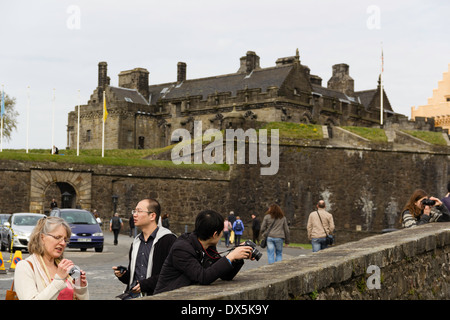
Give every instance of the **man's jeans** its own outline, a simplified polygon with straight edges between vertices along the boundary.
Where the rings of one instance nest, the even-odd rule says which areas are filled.
[[[326,238],[325,237],[323,238],[312,238],[311,242],[312,244],[312,251],[315,252],[316,252],[323,249],[327,248],[328,246],[326,242]]]

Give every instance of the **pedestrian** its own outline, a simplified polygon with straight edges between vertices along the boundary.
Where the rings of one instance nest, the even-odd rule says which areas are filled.
[[[53,209],[58,207],[56,200],[53,198],[50,204],[51,210],[53,210]]]
[[[272,204],[268,209],[264,217],[261,227],[261,234],[265,237],[267,237],[267,247],[268,263],[271,264],[278,261],[282,261],[283,242],[287,247],[290,242],[290,233],[286,218],[281,208],[277,204]]]
[[[442,201],[435,197],[429,196],[423,189],[416,189],[405,206],[402,213],[401,218],[402,228],[409,228],[433,222],[446,222],[450,221],[450,216],[449,211]]]
[[[447,187],[447,192],[446,196],[442,199],[441,200],[445,205],[450,212],[450,182],[448,182]]]
[[[234,211],[230,211],[230,213],[228,217],[229,222],[230,222],[232,226],[236,220],[236,216],[234,215]],[[235,233],[232,228],[230,231],[230,244],[235,243]]]
[[[132,237],[136,237],[136,228],[134,222],[133,214],[132,213],[129,219],[129,225],[130,229],[129,236]]]
[[[260,235],[261,224],[258,218],[257,218],[255,214],[253,214],[251,215],[252,219],[252,235],[253,241],[255,244],[259,244],[259,233]]]
[[[111,230],[114,234],[114,245],[117,245],[118,243],[118,236],[120,232],[120,230],[123,226],[123,223],[121,218],[120,218],[118,213],[116,212],[113,217],[110,221],[110,232]]]
[[[330,213],[325,210],[326,204],[324,200],[319,200],[316,206],[316,210],[310,213],[307,224],[307,232],[308,238],[312,244],[312,251],[315,252],[319,251],[328,247],[327,239],[327,235],[332,237],[335,227],[333,217]]]
[[[234,231],[235,235],[235,246],[237,246],[240,244],[241,236],[243,235],[244,229],[244,225],[241,219],[240,220],[240,216],[236,216],[236,220],[233,224],[233,226],[232,230]]]
[[[155,290],[155,294],[160,293],[195,284],[206,285],[210,284],[220,278],[223,280],[232,280],[242,267],[244,263],[243,259],[251,259],[252,255],[252,247],[248,246],[241,246],[230,251],[225,257],[218,254],[216,247],[219,240],[221,238],[224,226],[224,218],[218,212],[211,210],[204,210],[197,215],[195,222],[195,228],[193,233],[185,233],[178,238],[174,244],[162,268],[157,285]]]
[[[224,220],[223,237],[224,235],[225,240],[225,244],[227,248],[229,247],[230,243],[230,233],[232,229],[232,226],[227,217]]]
[[[176,239],[176,235],[168,229],[158,225],[162,208],[156,199],[142,199],[136,206],[135,210],[132,210],[135,226],[140,228],[141,232],[134,240],[130,247],[128,268],[123,272],[116,266],[113,267],[114,273],[122,283],[127,285],[124,295],[119,296],[123,299],[125,299],[153,294],[164,262],[172,246]]]
[[[100,226],[101,228],[102,224],[102,221],[99,214],[95,208],[93,212],[94,214],[94,216],[97,222]]]
[[[169,215],[168,213],[167,213],[162,216],[162,226],[169,229],[170,228]]]
[[[88,283],[86,278],[86,274],[83,270],[79,270],[79,277],[76,281],[69,275],[69,271],[74,267],[74,263],[70,260],[64,259],[63,254],[71,236],[72,231],[70,227],[64,219],[52,216],[42,218],[38,221],[31,234],[28,246],[28,250],[30,255],[27,259],[19,261],[16,266],[14,274],[14,283],[16,292],[19,300],[85,300],[89,299]]]

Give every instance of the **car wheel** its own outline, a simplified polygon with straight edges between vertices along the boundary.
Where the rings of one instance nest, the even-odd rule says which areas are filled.
[[[103,250],[103,246],[101,247],[97,247],[95,248],[95,252],[102,252]]]
[[[80,248],[81,251],[84,252],[88,249],[86,248]]]

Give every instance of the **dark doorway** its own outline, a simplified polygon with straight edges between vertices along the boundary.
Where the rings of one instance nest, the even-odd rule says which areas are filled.
[[[144,145],[145,139],[143,136],[139,136],[138,141],[138,149],[144,149]]]
[[[75,208],[77,201],[77,197],[76,192],[74,188],[71,184],[63,182],[55,182],[48,187],[45,192],[45,196],[44,213],[49,213],[51,209],[50,208],[51,199],[55,199],[59,208]]]

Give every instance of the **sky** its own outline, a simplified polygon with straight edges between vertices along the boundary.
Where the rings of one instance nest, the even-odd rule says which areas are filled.
[[[141,66],[150,72],[149,83],[154,84],[176,81],[177,63],[181,61],[187,63],[187,79],[192,79],[234,73],[239,69],[239,59],[249,51],[256,51],[262,68],[274,66],[277,58],[292,56],[299,50],[301,63],[323,79],[322,84],[326,86],[334,64],[345,63],[350,66],[350,75],[355,81],[355,91],[376,89],[381,67],[381,50],[384,57],[384,88],[394,111],[410,117],[412,106],[425,105],[450,64],[449,18],[450,0],[409,1],[347,0],[205,0],[123,1],[31,0],[9,1],[2,0],[0,6],[0,82],[8,96],[16,98],[16,109],[19,113],[17,129],[8,141],[4,139],[3,149],[50,149],[53,143],[60,149],[66,148],[68,115],[78,104],[85,105],[98,84],[98,62],[107,61],[111,85],[118,86],[118,73]]]

